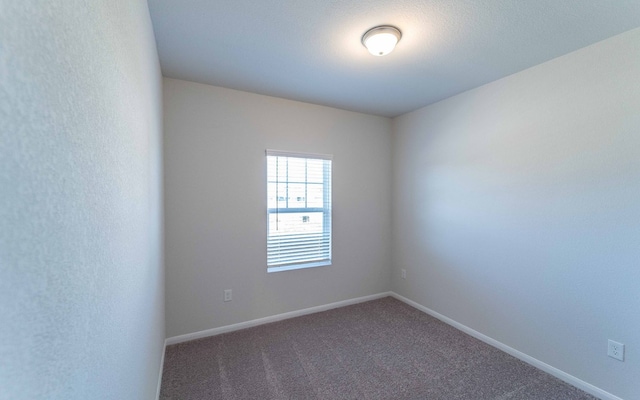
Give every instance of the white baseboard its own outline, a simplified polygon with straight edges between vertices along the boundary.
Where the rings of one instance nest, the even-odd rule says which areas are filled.
[[[252,320],[225,326],[172,337],[166,339],[165,345],[171,345],[188,341],[217,335],[261,325],[287,319],[337,308],[377,299],[393,295],[391,292],[383,292],[377,294],[351,299],[289,312]]]
[[[601,389],[554,367],[530,356],[506,345],[458,322],[394,292],[389,293],[395,298],[446,323],[463,332],[517,358],[588,393],[604,400],[623,400],[623,399]]]
[[[162,354],[161,359],[159,373],[157,387],[156,395],[156,399],[159,400],[160,398],[160,394],[162,379],[164,363],[166,350],[167,343],[166,339],[165,339],[162,350]]]

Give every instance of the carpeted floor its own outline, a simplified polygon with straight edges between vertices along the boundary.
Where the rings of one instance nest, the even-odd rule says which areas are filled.
[[[466,399],[571,400],[595,398],[549,375],[447,325],[442,322],[391,297],[260,326],[204,339],[169,346],[166,351],[160,399],[226,399]]]

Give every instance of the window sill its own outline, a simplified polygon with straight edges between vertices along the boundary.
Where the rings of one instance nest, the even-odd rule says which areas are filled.
[[[325,266],[329,266],[332,264],[330,259],[325,261],[306,263],[289,265],[279,266],[268,267],[267,270],[268,273],[287,271],[301,269],[320,267]]]

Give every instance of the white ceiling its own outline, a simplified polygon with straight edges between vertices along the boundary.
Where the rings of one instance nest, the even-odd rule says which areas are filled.
[[[402,114],[538,64],[612,36],[640,26],[640,0],[249,0],[148,0],[164,76],[390,117]],[[384,57],[374,57],[361,45],[360,38],[369,28],[383,24],[396,25],[404,34],[395,51]]]

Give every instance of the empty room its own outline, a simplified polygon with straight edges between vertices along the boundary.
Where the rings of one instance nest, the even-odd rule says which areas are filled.
[[[0,1],[0,400],[47,399],[488,399],[640,400],[640,3],[636,0],[456,0],[299,0],[98,0]]]

